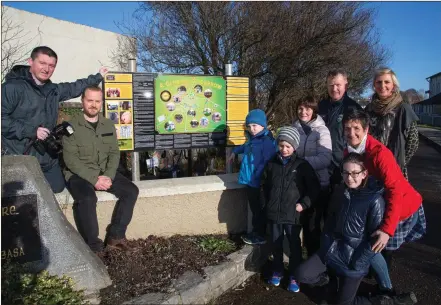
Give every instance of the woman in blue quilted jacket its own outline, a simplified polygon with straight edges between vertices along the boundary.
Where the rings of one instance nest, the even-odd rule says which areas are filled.
[[[383,188],[373,177],[368,177],[368,173],[363,163],[363,157],[356,153],[349,153],[342,162],[342,175],[344,183],[335,189],[329,208],[329,215],[323,231],[319,251],[298,267],[295,272],[295,276],[298,282],[320,286],[329,282],[325,271],[338,278],[338,288],[335,295],[336,299],[332,300],[332,304],[383,305],[412,305],[416,303],[416,296],[412,293],[390,297],[389,295],[383,294],[371,297],[357,296],[357,290],[364,277],[368,272],[372,258],[376,255],[382,255],[371,250],[373,243],[370,237],[377,229],[381,223],[384,214],[385,204],[383,197]]]

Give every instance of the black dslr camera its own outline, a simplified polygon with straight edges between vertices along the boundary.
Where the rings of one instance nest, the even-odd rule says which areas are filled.
[[[70,123],[64,121],[60,124],[54,127],[54,128],[45,140],[36,140],[33,144],[33,146],[39,154],[44,155],[46,151],[51,157],[55,158],[61,152],[63,148],[61,142],[62,136],[69,136],[74,133],[74,129]]]

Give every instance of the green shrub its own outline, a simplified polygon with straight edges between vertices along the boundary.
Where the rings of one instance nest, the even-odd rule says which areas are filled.
[[[79,108],[75,107],[62,107],[64,108],[60,108],[60,112],[61,112],[66,115],[70,117],[78,113],[80,113],[82,112],[82,108],[80,106]]]
[[[234,250],[235,248],[235,244],[231,241],[219,238],[217,238],[213,236],[209,236],[207,237],[203,237],[198,240],[198,245],[202,250],[212,252],[214,253],[219,252],[230,252]]]
[[[20,265],[9,263],[2,264],[1,288],[1,300],[3,304],[13,305],[18,304],[31,305],[35,304],[56,305],[82,305],[89,304],[85,299],[83,291],[77,291],[72,288],[74,284],[72,279],[66,276],[61,277],[49,275],[48,271],[44,271],[38,274],[34,274],[26,273]]]

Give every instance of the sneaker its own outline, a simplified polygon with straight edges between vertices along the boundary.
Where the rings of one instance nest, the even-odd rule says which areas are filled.
[[[414,293],[412,292],[408,293],[401,294],[393,297],[392,298],[394,302],[393,304],[396,305],[413,305],[417,303],[417,299]]]
[[[245,236],[242,236],[242,240],[247,244],[254,245],[259,245],[266,244],[266,239],[260,236],[255,233],[251,233]]]
[[[277,287],[278,285],[279,287],[282,277],[281,273],[275,272],[274,272],[272,276],[268,282],[270,284]]]
[[[300,290],[298,283],[295,281],[294,276],[293,278],[291,275],[290,280],[287,290],[291,292],[299,292]]]

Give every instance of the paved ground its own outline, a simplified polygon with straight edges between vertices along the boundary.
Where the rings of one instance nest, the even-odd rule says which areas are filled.
[[[398,292],[414,291],[419,301],[418,304],[427,305],[441,305],[441,154],[422,140],[420,146],[409,167],[410,182],[417,188],[424,198],[424,206],[427,219],[428,232],[426,236],[419,241],[402,247],[396,254],[391,273],[393,283]],[[303,305],[316,304],[310,300],[315,298],[314,291],[301,290],[308,294],[308,296],[303,293],[293,294],[281,288],[267,286],[259,275],[255,275],[240,287],[228,292],[211,304],[268,304],[272,303],[280,305],[287,304],[299,304]],[[372,281],[365,281],[363,289],[369,291],[372,287]]]
[[[423,139],[428,139],[430,144],[436,149],[440,152],[441,152],[441,129],[440,127],[432,128],[422,127],[418,127],[418,130]]]

